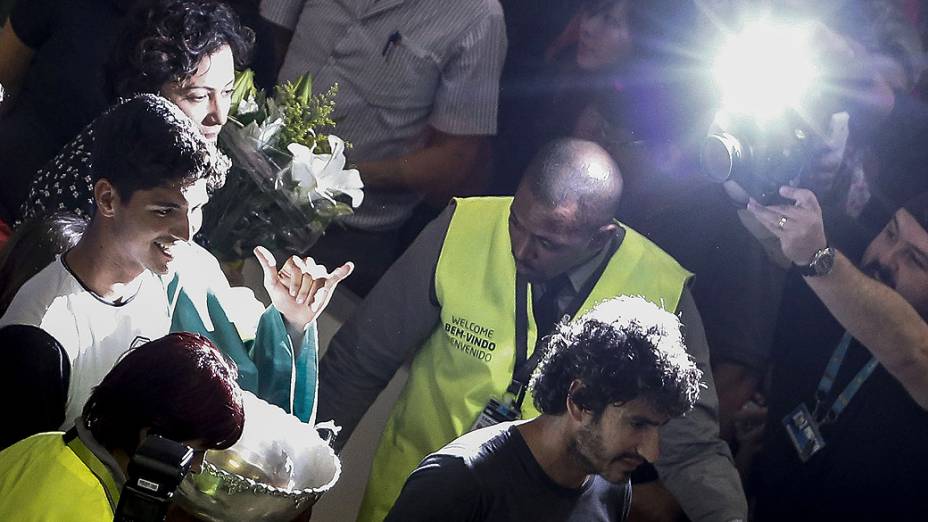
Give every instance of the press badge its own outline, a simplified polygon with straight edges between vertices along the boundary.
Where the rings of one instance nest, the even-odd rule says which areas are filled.
[[[470,431],[472,431],[504,422],[514,421],[519,419],[521,414],[518,408],[510,401],[501,401],[491,398],[485,407],[478,416],[472,426]]]
[[[809,411],[805,404],[802,404],[788,415],[784,417],[782,421],[796,450],[800,460],[804,463],[808,461],[812,456],[825,447],[825,441],[821,434],[817,423]]]

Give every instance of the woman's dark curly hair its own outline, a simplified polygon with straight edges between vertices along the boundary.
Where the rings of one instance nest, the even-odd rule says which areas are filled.
[[[111,100],[140,93],[158,93],[167,82],[182,81],[194,75],[202,58],[211,55],[227,44],[231,48],[237,69],[242,68],[249,62],[254,40],[253,30],[240,24],[238,17],[232,9],[223,3],[213,0],[147,0],[137,5],[127,17],[113,52],[105,67],[106,92]]]
[[[692,408],[697,398],[702,374],[685,350],[680,323],[677,317],[640,297],[621,297],[602,302],[574,323],[561,323],[548,340],[545,354],[530,383],[536,408],[546,414],[558,415],[565,411],[569,388],[575,379],[584,384],[570,396],[571,400],[598,418],[610,403],[624,403],[639,398],[645,399],[660,413],[673,417],[681,415]]]

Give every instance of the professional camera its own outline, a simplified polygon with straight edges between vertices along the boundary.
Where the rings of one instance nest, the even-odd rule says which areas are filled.
[[[189,446],[155,435],[149,435],[133,455],[128,467],[126,483],[122,490],[114,518],[114,522],[135,522],[164,521],[170,504],[175,491],[189,471],[193,461],[194,452]]]
[[[783,201],[778,194],[779,186],[795,184],[811,164],[814,149],[812,137],[820,132],[822,120],[828,117],[815,101],[819,71],[806,26],[762,20],[745,26],[742,32],[731,37],[716,60],[713,71],[721,91],[721,103],[701,150],[702,171],[716,182],[735,181],[751,196],[764,205]]]
[[[722,182],[731,180],[736,182],[757,201],[765,205],[783,201],[778,192],[779,186],[788,185],[799,179],[811,161],[813,148],[801,122],[797,122],[792,118],[782,118],[774,122],[768,122],[762,126],[752,119],[744,117],[719,122],[719,116],[704,141],[701,152],[701,161],[703,172],[715,181]]]

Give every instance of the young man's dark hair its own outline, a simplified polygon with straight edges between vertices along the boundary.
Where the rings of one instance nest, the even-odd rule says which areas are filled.
[[[129,351],[93,391],[83,410],[83,420],[95,439],[108,449],[120,449],[131,455],[139,444],[140,433],[145,427],[152,433],[176,441],[195,441],[207,448],[225,449],[235,443],[241,435],[244,424],[244,413],[240,388],[236,383],[237,371],[204,336],[188,333],[173,333]]]
[[[107,93],[110,98],[130,96],[141,93],[158,93],[167,82],[185,80],[195,74],[202,58],[211,55],[227,44],[231,48],[237,69],[245,67],[250,59],[254,40],[254,31],[241,25],[235,12],[226,4],[212,0],[150,0],[142,3],[133,10],[123,28],[113,54],[106,66]]]
[[[645,398],[659,413],[672,417],[681,415],[692,408],[697,398],[701,373],[686,352],[678,318],[639,297],[622,297],[605,302],[575,322],[560,325],[549,339],[545,356],[536,370],[531,383],[535,407],[545,414],[556,415],[564,413],[571,383],[581,380],[584,386],[569,396],[572,401],[598,417],[609,404],[626,403],[637,398]]]
[[[92,175],[95,183],[104,178],[114,186],[122,199],[128,201],[134,192],[178,182],[185,186],[206,178],[210,189],[220,188],[229,165],[228,159],[207,142],[192,121],[175,105],[166,99],[152,94],[144,94],[135,97],[113,108],[97,121],[92,156]]]

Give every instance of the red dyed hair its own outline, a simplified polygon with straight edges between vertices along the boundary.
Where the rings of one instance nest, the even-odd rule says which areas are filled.
[[[172,333],[128,352],[93,391],[83,410],[83,419],[95,438],[105,447],[112,449],[119,448],[131,454],[137,448],[142,428],[178,442],[195,440],[212,449],[224,449],[235,443],[242,434],[244,415],[241,392],[236,380],[237,373],[233,364],[226,361],[216,347],[205,337],[190,333]]]

